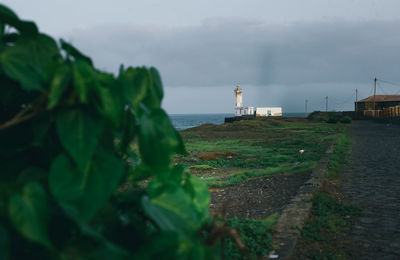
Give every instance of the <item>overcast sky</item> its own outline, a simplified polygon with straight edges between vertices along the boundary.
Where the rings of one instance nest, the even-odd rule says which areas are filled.
[[[400,1],[396,0],[255,0],[204,0],[200,1],[180,0],[148,0],[144,1],[122,0],[117,1],[89,0],[82,1],[40,0],[7,0],[2,2],[12,8],[22,18],[36,21],[41,31],[69,41],[85,53],[92,57],[96,66],[110,72],[116,72],[121,63],[127,66],[137,66],[144,65],[157,67],[161,73],[165,89],[164,108],[170,113],[210,113],[233,112],[234,101],[233,90],[237,83],[244,89],[243,98],[244,106],[282,106],[285,112],[303,112],[306,98],[310,110],[325,110],[325,96],[329,97],[329,108],[337,110],[352,109],[355,98],[355,88],[359,89],[359,99],[371,95],[374,77],[388,81],[379,83],[377,91],[380,94],[400,92],[400,55]]]

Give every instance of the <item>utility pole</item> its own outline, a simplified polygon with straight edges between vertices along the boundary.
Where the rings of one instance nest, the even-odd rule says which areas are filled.
[[[328,96],[325,97],[326,101],[326,112],[328,112]]]
[[[305,103],[305,113],[307,113],[307,109],[308,101],[306,98]]]
[[[355,91],[356,103],[358,100],[358,90],[356,87]]]
[[[357,107],[358,97],[358,90],[356,87],[355,92],[355,111],[357,112],[358,111]]]
[[[375,76],[374,81],[374,90],[373,103],[374,117],[375,115],[375,103],[376,89],[376,85],[377,79]]]

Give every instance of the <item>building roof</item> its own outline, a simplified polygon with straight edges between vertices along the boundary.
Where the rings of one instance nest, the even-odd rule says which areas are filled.
[[[400,95],[375,95],[375,102],[394,102],[399,101],[400,103]],[[370,97],[363,99],[357,102],[360,102],[358,103],[369,102],[373,102],[374,100],[374,96],[370,96]]]

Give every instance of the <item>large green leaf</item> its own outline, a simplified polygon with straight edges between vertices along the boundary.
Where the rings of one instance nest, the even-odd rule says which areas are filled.
[[[182,236],[192,235],[193,233],[197,232],[201,225],[202,224],[195,211],[194,206],[190,197],[181,187],[177,186],[174,189],[170,188],[165,190],[157,196],[150,199],[147,195],[142,198],[142,205],[145,211],[163,231],[172,231],[176,232]]]
[[[122,115],[124,109],[124,105],[122,99],[121,90],[118,86],[114,84],[115,80],[112,76],[110,77],[106,77],[109,75],[97,73],[101,78],[100,84],[97,85],[97,89],[99,97],[101,102],[100,109],[99,109],[102,114],[107,117],[115,123],[115,126],[119,127]]]
[[[128,102],[135,108],[141,103],[145,105],[150,108],[160,108],[163,96],[163,92],[161,79],[157,70],[153,68],[148,69],[144,67],[140,67],[136,68],[129,67],[126,71],[121,71],[118,78],[119,82],[123,88],[124,94]]]
[[[38,34],[38,29],[35,23],[28,21],[24,21],[20,20],[14,12],[5,6],[0,4],[0,22],[6,24],[10,25],[16,28],[21,34],[33,36]]]
[[[74,64],[73,69],[73,75],[74,85],[77,93],[82,103],[87,103],[88,101],[88,97],[89,93],[93,87],[97,84],[94,71],[92,67],[89,63],[84,60],[80,59],[77,59]]]
[[[41,244],[49,248],[52,247],[47,231],[47,220],[48,212],[45,192],[39,184],[35,183],[29,183],[23,188],[22,195],[18,194],[13,196],[10,200],[9,205],[9,216],[17,230],[23,234],[27,238]]]
[[[142,112],[139,118],[140,125],[139,142],[140,153],[144,162],[153,168],[159,169],[169,167],[171,160],[171,156],[175,153],[180,153],[184,152],[184,147],[180,136],[174,128],[165,112],[161,109],[153,109],[151,112],[147,111]]]
[[[4,38],[3,38],[5,31],[5,24],[16,23],[20,20],[19,19],[15,13],[4,5],[0,4],[0,25],[1,23],[0,34],[1,40],[4,41]]]
[[[158,72],[155,68],[150,68],[150,70],[148,71],[150,79],[150,84],[148,88],[147,87],[147,92],[143,102],[147,107],[154,108],[158,108],[161,106],[161,102],[163,97],[163,92],[161,78]]]
[[[126,71],[122,71],[118,77],[118,81],[122,88],[124,96],[128,104],[132,104],[135,109],[139,104],[145,97],[147,90],[150,86],[151,83],[148,72],[146,68],[133,68],[129,67]]]
[[[25,90],[44,90],[44,83],[48,83],[49,73],[53,68],[56,60],[59,56],[58,48],[53,39],[43,34],[36,35],[38,36],[28,38],[24,37],[19,38],[17,42],[12,46],[7,47],[0,55],[0,63],[2,68],[7,75],[20,83]]]
[[[18,17],[12,10],[5,6],[1,4],[0,5],[0,21],[3,22],[7,22],[7,20],[12,20],[12,19],[16,20],[20,19]]]
[[[210,193],[208,187],[204,181],[199,178],[195,176],[189,175],[189,176],[186,181],[186,186],[190,186],[191,193],[194,205],[202,221],[204,221],[208,218],[209,214],[209,207],[211,199],[210,197]]]
[[[99,149],[96,153],[90,168],[85,174],[76,169],[67,157],[63,155],[58,156],[53,163],[50,170],[49,182],[50,190],[58,202],[66,207],[71,206],[75,207],[83,218],[87,221],[91,219],[98,209],[106,203],[116,188],[123,173],[123,165],[121,161],[113,155]]]
[[[77,164],[79,168],[82,172],[86,172],[89,166],[89,163],[97,146],[99,137],[103,130],[104,124],[102,120],[95,114],[82,109],[69,109],[71,110],[66,110],[59,113],[56,118],[57,132],[62,145],[68,152]]]
[[[128,109],[124,111],[123,112],[121,116],[121,124],[120,126],[121,130],[120,143],[118,144],[119,148],[119,149],[122,153],[131,152],[133,151],[129,148],[129,146],[135,136],[136,132],[136,119],[131,110],[129,109]]]
[[[52,108],[57,105],[62,95],[65,91],[70,81],[72,73],[70,67],[66,65],[59,65],[56,70],[52,79],[50,87],[49,100],[48,108]]]
[[[62,39],[60,40],[61,48],[61,49],[65,50],[67,53],[69,55],[75,58],[75,59],[79,59],[84,61],[88,63],[88,64],[92,66],[93,64],[90,58],[82,53],[72,45]]]

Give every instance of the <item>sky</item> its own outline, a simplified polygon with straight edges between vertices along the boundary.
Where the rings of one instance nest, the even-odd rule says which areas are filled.
[[[121,63],[126,66],[156,66],[162,77],[165,94],[163,106],[168,113],[233,113],[234,103],[234,88],[238,83],[243,90],[243,105],[259,107],[281,106],[284,112],[304,112],[306,99],[308,102],[308,111],[325,109],[327,95],[329,110],[349,110],[354,109],[355,89],[358,89],[358,99],[366,98],[373,93],[373,78],[378,77],[377,94],[391,94],[400,93],[400,0],[390,0],[236,0],[148,0],[144,1],[124,0],[107,1],[101,0],[70,1],[52,0],[7,0],[1,2],[10,7],[23,19],[34,20],[42,32],[67,40],[93,59],[95,66],[106,71],[116,73]]]

